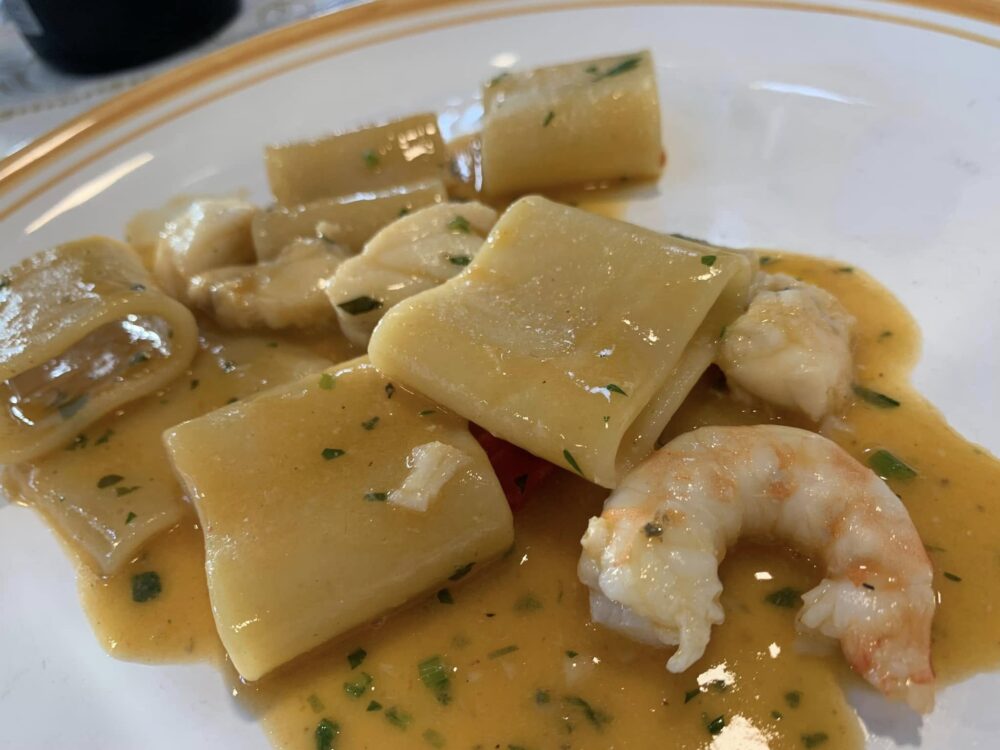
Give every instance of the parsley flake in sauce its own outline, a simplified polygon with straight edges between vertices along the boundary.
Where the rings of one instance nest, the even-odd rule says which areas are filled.
[[[370,431],[374,429],[381,419],[377,416],[375,416],[370,419],[362,422],[361,426],[367,431]]]
[[[724,716],[721,715],[707,722],[706,727],[709,733],[713,735],[717,735],[722,732],[726,724]]]
[[[605,386],[608,391],[612,393],[616,393],[623,396],[629,395],[619,386],[612,383]]]
[[[315,745],[316,750],[333,750],[335,741],[340,732],[340,728],[338,724],[324,717],[317,725],[314,733]]]
[[[604,725],[612,721],[612,717],[608,714],[600,710],[595,708],[588,702],[579,696],[569,695],[564,698],[564,703],[569,706],[580,710],[588,721],[597,729],[602,729]]]
[[[88,397],[84,394],[62,404],[57,407],[61,418],[67,420],[73,417],[85,406],[88,401]]]
[[[641,57],[628,57],[609,68],[605,72],[600,72],[596,66],[588,66],[585,71],[595,76],[594,82],[607,78],[614,77],[635,70],[641,62]]]
[[[647,522],[643,528],[645,535],[650,538],[654,538],[662,536],[663,532],[663,528],[660,523],[652,522]]]
[[[451,593],[448,588],[443,588],[437,592],[437,598],[440,603],[450,605],[454,604],[454,599]]]
[[[895,408],[900,406],[901,402],[891,397],[855,383],[852,387],[853,393],[866,402],[880,408]]]
[[[827,734],[823,732],[818,732],[814,733],[801,735],[802,743],[805,748],[815,748],[825,743],[829,739]]]
[[[423,732],[422,736],[433,748],[443,748],[445,745],[445,740],[444,736],[435,730],[431,729],[428,729]]]
[[[954,582],[961,582],[962,578],[955,574],[944,570],[943,575],[944,577]]]
[[[366,672],[362,672],[358,678],[352,681],[346,682],[342,685],[346,694],[355,699],[359,698],[367,692],[372,686],[374,682],[374,678]]]
[[[552,121],[555,117],[555,111],[550,110],[543,121],[542,126],[547,127]]]
[[[573,456],[567,449],[563,449],[563,454],[564,458],[569,466],[581,476],[583,476],[583,473],[579,465]]]
[[[325,460],[332,460],[340,457],[345,455],[346,451],[342,449],[334,448],[324,448],[321,454]]]
[[[116,486],[115,489],[116,496],[121,497],[130,494],[135,491],[139,489],[139,486],[128,486],[130,487]]]
[[[367,168],[373,170],[379,167],[380,163],[380,156],[372,149],[367,149],[362,154],[362,160]]]
[[[447,224],[447,228],[453,232],[458,233],[463,233],[468,234],[471,230],[471,226],[468,220],[463,215],[457,215]]]
[[[507,646],[497,649],[488,653],[487,655],[489,659],[495,659],[503,656],[507,654],[515,652],[519,650],[519,646],[512,644]]]
[[[384,502],[388,499],[389,493],[387,492],[369,492],[364,494],[364,499],[369,502]]]
[[[330,373],[321,373],[319,380],[319,387],[324,390],[333,390],[335,383],[335,377]]]
[[[383,303],[381,301],[366,295],[363,295],[347,301],[337,304],[338,308],[351,315],[360,315],[381,308]]]
[[[713,266],[717,259],[717,255],[704,255],[700,258],[702,264],[708,267]]]
[[[133,520],[134,521],[137,516],[134,512],[129,512],[126,517],[125,522],[126,525],[131,524]]]
[[[475,564],[473,561],[456,569],[454,573],[448,579],[452,581],[457,581],[463,578],[471,571]]]
[[[395,392],[395,388],[392,383],[387,383],[384,388],[387,398],[387,399],[391,399]]]
[[[366,712],[372,712],[381,710],[382,704],[377,701],[373,700],[369,702],[366,708]]]
[[[162,585],[160,577],[155,571],[146,571],[132,576],[131,583],[132,600],[137,603],[142,603],[157,598],[162,591]]]
[[[418,674],[425,686],[433,692],[437,701],[443,705],[448,705],[451,701],[451,694],[450,669],[442,660],[440,656],[432,656],[418,664]]]
[[[883,480],[893,479],[908,480],[917,476],[917,472],[911,467],[888,451],[881,448],[869,457],[868,463],[871,469]]]
[[[97,482],[96,486],[100,489],[108,488],[117,484],[122,481],[124,477],[116,474],[109,474],[101,477]]]
[[[801,704],[801,691],[789,691],[784,696],[785,701],[790,708],[796,708]]]
[[[451,264],[462,267],[468,266],[472,262],[472,257],[468,255],[451,255],[453,256],[448,256],[448,260]]]
[[[536,704],[540,705],[544,705],[550,703],[551,699],[550,693],[545,690],[540,689],[535,691],[535,700]]]
[[[789,587],[784,587],[769,594],[765,597],[764,601],[777,607],[790,608],[794,607],[800,602],[801,592]]]
[[[95,445],[101,445],[107,443],[113,434],[113,429],[108,429],[100,436],[95,440]]]
[[[368,653],[362,648],[358,648],[347,656],[347,658],[351,669],[355,669],[363,663]]]
[[[405,730],[412,721],[413,717],[408,713],[394,706],[387,709],[384,714],[387,721],[398,728]]]

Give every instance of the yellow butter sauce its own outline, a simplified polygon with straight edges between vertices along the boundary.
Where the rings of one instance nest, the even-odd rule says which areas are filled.
[[[793,607],[778,606],[771,595],[785,587],[804,592],[821,577],[811,562],[779,548],[745,544],[732,551],[722,566],[726,623],[715,629],[705,657],[683,675],[672,675],[663,668],[669,651],[642,646],[589,623],[586,591],[576,578],[579,542],[589,516],[599,513],[605,492],[563,472],[549,481],[516,517],[517,545],[504,559],[400,613],[309,654],[254,685],[243,685],[226,665],[211,622],[199,533],[193,519],[155,541],[126,570],[106,581],[82,566],[79,581],[84,603],[100,640],[116,656],[144,661],[215,658],[230,677],[237,698],[252,709],[277,747],[315,749],[317,725],[337,728],[336,748],[501,748],[505,750],[640,748],[851,748],[863,743],[859,722],[843,698],[842,685],[852,679],[837,649],[825,654],[804,653],[796,644]],[[934,624],[934,664],[942,684],[1000,664],[994,613],[1000,601],[1000,463],[953,432],[938,413],[908,386],[906,378],[918,350],[918,334],[909,316],[883,288],[856,269],[807,257],[767,253],[767,269],[795,275],[832,291],[858,319],[855,363],[858,383],[899,400],[900,407],[883,409],[861,400],[846,409],[842,423],[827,426],[826,432],[864,462],[872,449],[887,449],[918,471],[914,479],[889,482],[908,507],[934,562],[940,604]],[[701,383],[671,424],[674,434],[702,424],[790,421],[786,416],[736,401],[714,370]],[[155,600],[136,605],[129,594],[132,574],[156,569],[164,592]],[[431,665],[430,686],[422,679],[420,664]]]

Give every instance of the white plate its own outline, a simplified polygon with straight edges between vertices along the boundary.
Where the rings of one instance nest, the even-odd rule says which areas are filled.
[[[469,98],[498,68],[541,64],[645,47],[653,48],[658,65],[670,166],[659,185],[628,206],[628,219],[726,244],[792,248],[839,258],[870,271],[897,294],[918,319],[926,341],[915,382],[966,436],[996,451],[1000,444],[995,385],[1000,381],[1000,337],[996,327],[1000,279],[1000,27],[899,4],[833,0],[821,7],[778,3],[711,5],[536,2],[445,4],[421,2],[412,14],[400,14],[398,4],[362,6],[251,42],[168,75],[75,121],[0,165],[0,236],[4,265],[54,243],[92,233],[119,235],[128,216],[180,192],[221,192],[246,187],[256,199],[267,200],[261,145],[427,108],[445,109]],[[268,748],[261,730],[228,695],[221,679],[207,666],[149,667],[112,660],[97,645],[78,605],[71,566],[50,533],[31,512],[8,504],[0,513],[0,748]],[[941,692],[937,711],[923,721],[866,693],[860,708],[875,747],[995,748],[1000,731],[1000,675],[983,675]]]

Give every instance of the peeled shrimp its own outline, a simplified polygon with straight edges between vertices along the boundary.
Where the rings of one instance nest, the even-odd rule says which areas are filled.
[[[783,274],[759,274],[757,289],[747,312],[727,327],[722,339],[718,363],[732,386],[776,405],[801,411],[816,422],[833,410],[849,393],[853,364],[850,341],[854,319],[831,294],[823,290]]]
[[[903,504],[878,477],[835,444],[818,434],[785,426],[767,425],[744,427],[707,427],[679,436],[628,474],[606,502],[601,516],[591,519],[582,543],[579,577],[590,589],[592,619],[646,643],[679,646],[666,665],[671,672],[683,672],[704,654],[713,624],[724,622],[718,564],[739,537],[753,537],[783,542],[816,558],[825,570],[823,581],[802,596],[804,604],[797,617],[799,631],[837,638],[851,667],[886,695],[904,699],[915,709],[926,712],[934,706],[933,673],[930,661],[930,628],[935,607],[931,563]]]

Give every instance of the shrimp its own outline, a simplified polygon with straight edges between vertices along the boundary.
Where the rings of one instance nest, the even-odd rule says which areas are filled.
[[[902,502],[878,477],[835,444],[816,433],[786,426],[764,425],[744,427],[704,427],[678,437],[630,472],[606,502],[601,517],[592,518],[583,539],[579,576],[590,589],[592,620],[646,643],[679,646],[666,665],[671,672],[683,672],[705,653],[712,625],[724,622],[718,564],[740,536],[782,541],[816,558],[826,571],[818,586],[802,595],[805,605],[796,617],[799,631],[838,639],[851,668],[886,695],[904,699],[916,710],[926,712],[934,706],[934,676],[930,661],[930,629],[935,607],[930,560]]]
[[[854,319],[830,293],[782,274],[759,274],[755,294],[747,311],[726,328],[721,344],[718,362],[730,383],[740,390],[779,406],[799,410],[817,422],[848,396],[853,364],[850,342]]]

